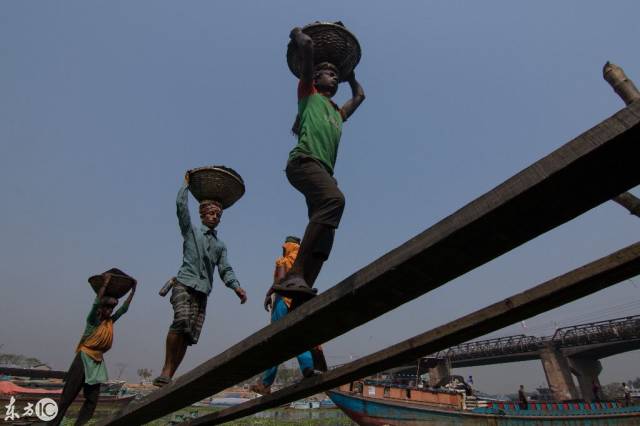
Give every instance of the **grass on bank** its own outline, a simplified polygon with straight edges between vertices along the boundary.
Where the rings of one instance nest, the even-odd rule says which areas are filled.
[[[272,409],[264,412],[261,417],[248,417],[225,423],[225,425],[240,426],[350,426],[356,425],[338,409],[304,410],[280,409]],[[220,408],[206,407],[188,407],[153,421],[146,424],[148,426],[164,426],[178,423],[182,420],[186,420],[195,412],[201,416],[220,410]],[[102,410],[98,408],[92,419],[88,424],[90,426],[96,425],[98,421],[102,420],[113,413],[112,411]],[[73,426],[78,412],[70,410],[62,422],[62,426]]]

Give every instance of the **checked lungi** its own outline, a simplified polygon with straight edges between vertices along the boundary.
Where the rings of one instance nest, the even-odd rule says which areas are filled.
[[[184,285],[176,281],[173,287],[170,301],[174,310],[174,318],[170,328],[172,332],[184,334],[188,345],[195,345],[198,341],[205,318],[207,301],[207,295],[190,287]]]

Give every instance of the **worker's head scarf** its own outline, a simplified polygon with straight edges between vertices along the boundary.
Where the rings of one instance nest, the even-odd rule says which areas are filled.
[[[293,236],[287,236],[285,240],[285,243],[289,243],[290,242],[298,244],[300,244],[300,238]]]
[[[223,210],[222,205],[219,201],[213,200],[204,200],[200,202],[199,211],[201,215],[209,212],[214,210],[218,210],[222,211]]]

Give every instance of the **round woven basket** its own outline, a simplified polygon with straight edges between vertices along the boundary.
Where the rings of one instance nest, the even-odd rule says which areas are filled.
[[[361,59],[361,48],[357,38],[340,23],[315,22],[302,28],[303,32],[311,37],[314,47],[314,61],[316,65],[323,62],[328,62],[334,65],[338,68],[340,81],[344,81],[355,68]],[[290,70],[296,77],[300,78],[300,71],[301,65],[294,42],[290,41],[287,48],[287,62]]]
[[[132,278],[128,276],[112,273],[111,275],[111,279],[105,292],[105,296],[120,298],[129,292],[134,282]],[[104,275],[94,275],[89,278],[88,281],[93,289],[97,294],[104,282]]]
[[[245,191],[245,186],[243,180],[239,174],[232,169],[222,166],[207,166],[191,170],[189,174],[189,189],[195,198],[200,202],[204,200],[212,200],[219,201],[224,209],[231,207],[234,203],[242,197]]]

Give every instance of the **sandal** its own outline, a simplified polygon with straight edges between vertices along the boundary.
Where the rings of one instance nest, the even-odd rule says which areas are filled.
[[[166,376],[158,376],[153,380],[152,384],[157,387],[162,387],[170,383],[172,379]]]
[[[303,378],[309,378],[317,376],[322,374],[323,372],[319,370],[312,368],[305,368],[302,373],[303,374]]]
[[[262,383],[261,381],[250,386],[250,391],[262,395],[262,396],[271,394],[271,386],[267,386]]]
[[[296,275],[292,275],[292,276],[285,278],[281,283],[273,285],[274,291],[285,297],[307,300],[317,295],[317,290],[308,286],[303,277]]]

